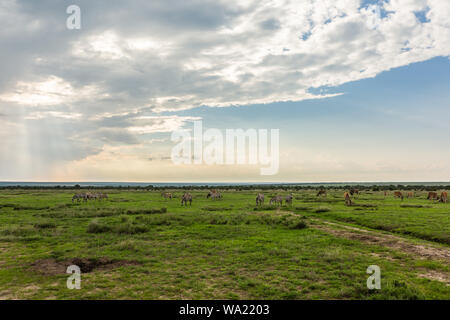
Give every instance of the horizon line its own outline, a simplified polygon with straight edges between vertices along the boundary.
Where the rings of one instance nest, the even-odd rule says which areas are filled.
[[[272,182],[270,181],[266,182],[248,181],[202,181],[198,182],[192,181],[154,181],[150,182],[146,181],[46,181],[6,180],[0,180],[0,183],[60,183],[64,184],[71,183],[128,183],[139,184],[166,183],[187,184],[191,183],[196,184],[215,184],[220,183],[231,184],[235,183],[256,184],[334,184],[357,183],[364,183],[368,184],[381,183],[449,183],[450,185],[450,181],[322,181],[286,182],[276,181]]]

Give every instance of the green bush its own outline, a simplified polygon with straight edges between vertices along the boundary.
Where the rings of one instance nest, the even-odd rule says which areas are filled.
[[[115,233],[122,234],[134,234],[147,232],[149,230],[144,226],[139,225],[135,225],[128,223],[126,224],[120,225],[115,228],[114,231]]]
[[[48,221],[44,222],[41,222],[34,224],[34,227],[38,229],[44,229],[55,228],[56,226],[56,224],[52,222]]]

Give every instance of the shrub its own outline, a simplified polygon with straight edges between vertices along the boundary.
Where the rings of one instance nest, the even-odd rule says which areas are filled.
[[[56,224],[52,222],[48,221],[44,222],[41,222],[34,224],[34,227],[40,229],[44,229],[55,228],[56,226]]]
[[[118,233],[119,234],[134,234],[147,232],[148,230],[145,226],[135,225],[128,223],[126,224],[120,225],[115,228],[114,232]]]
[[[307,224],[303,221],[300,220],[292,222],[289,226],[290,229],[303,229],[307,227]]]

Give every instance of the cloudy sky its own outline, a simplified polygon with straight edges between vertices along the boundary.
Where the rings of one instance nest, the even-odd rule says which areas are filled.
[[[450,181],[450,0],[392,0],[388,1],[346,0],[132,0],[58,1],[1,0],[0,6],[0,181],[143,181],[147,182],[286,181],[294,182],[325,181]],[[260,165],[175,165],[169,157],[175,144],[170,138],[173,130],[190,129],[194,120],[202,120],[204,128],[231,129],[280,129],[280,167],[277,175],[260,176]],[[81,30],[68,30],[66,8],[73,3],[81,8]]]

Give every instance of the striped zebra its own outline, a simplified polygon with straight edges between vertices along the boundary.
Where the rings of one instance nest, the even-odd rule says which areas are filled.
[[[213,200],[217,200],[222,198],[222,194],[219,192],[215,190],[213,191],[211,191],[207,194],[207,198],[211,198]]]
[[[285,204],[288,205],[292,205],[293,197],[293,195],[291,194],[285,197]]]
[[[182,196],[181,203],[182,207],[184,203],[185,206],[187,206],[188,201],[190,206],[192,203],[192,195],[189,193],[184,193],[184,195]]]
[[[84,199],[84,198],[83,194],[79,193],[78,193],[74,195],[73,194],[72,200],[72,202],[73,204],[76,199],[77,203]]]
[[[172,193],[169,193],[165,192],[161,194],[163,198],[164,197],[166,200],[167,198],[172,199],[173,197]]]
[[[277,195],[277,196],[272,197],[270,201],[270,205],[272,205],[274,202],[278,207],[278,205],[282,206],[283,199],[282,196]]]
[[[257,206],[265,204],[264,203],[264,194],[260,193],[258,193],[256,197],[256,204]]]
[[[98,193],[98,198],[99,200],[108,199],[108,195],[105,193]]]

